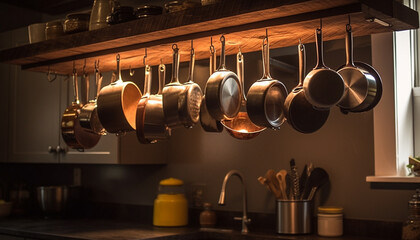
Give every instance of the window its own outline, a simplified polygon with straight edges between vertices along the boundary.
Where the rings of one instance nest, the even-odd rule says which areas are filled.
[[[381,102],[374,110],[375,171],[375,176],[369,176],[365,179],[369,182],[420,182],[420,178],[407,176],[408,172],[406,167],[409,156],[420,155],[420,86],[418,76],[419,72],[417,48],[418,42],[418,30],[409,30],[391,33],[372,35],[372,64],[380,72],[383,82],[383,88],[384,90]],[[420,0],[411,0],[409,5],[415,10],[417,4]]]

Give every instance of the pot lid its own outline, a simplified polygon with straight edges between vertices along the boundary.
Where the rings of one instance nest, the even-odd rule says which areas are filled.
[[[182,180],[174,178],[166,178],[168,179],[164,179],[160,181],[160,185],[165,186],[179,186],[184,184],[184,182]]]

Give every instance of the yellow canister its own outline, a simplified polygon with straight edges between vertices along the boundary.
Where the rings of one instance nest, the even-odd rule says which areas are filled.
[[[178,179],[172,178],[168,178],[160,181],[159,188],[159,193],[154,201],[154,206],[153,225],[158,226],[167,227],[171,227],[184,226],[188,224],[188,203],[184,193],[183,181]]]

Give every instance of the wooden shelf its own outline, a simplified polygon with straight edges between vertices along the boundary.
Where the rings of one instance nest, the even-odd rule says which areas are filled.
[[[44,72],[50,71],[61,74],[68,74],[72,72],[73,61],[75,61],[77,69],[81,69],[86,58],[87,64],[87,71],[92,73],[95,59],[100,59],[100,67],[102,72],[116,69],[115,54],[120,52],[122,69],[143,67],[142,59],[146,47],[148,52],[147,63],[151,65],[159,65],[161,57],[164,63],[171,63],[172,59],[171,45],[175,42],[179,46],[181,54],[181,61],[188,61],[190,48],[190,40],[194,40],[196,59],[209,58],[210,37],[213,37],[213,43],[220,54],[219,36],[224,33],[227,43],[226,54],[236,54],[239,46],[244,53],[261,50],[261,44],[267,28],[269,33],[270,48],[276,48],[297,45],[299,38],[303,43],[314,42],[314,30],[318,27],[322,17],[324,40],[345,38],[345,26],[348,22],[349,14],[355,36],[367,35],[376,33],[412,29],[417,29],[419,24],[417,12],[393,0],[270,0],[263,1],[247,0],[230,0],[215,4],[133,21],[115,25],[93,31],[83,32],[65,36],[59,38],[0,51],[0,62],[21,65],[23,69]],[[379,19],[391,25],[387,27],[377,23],[366,21],[374,18]]]

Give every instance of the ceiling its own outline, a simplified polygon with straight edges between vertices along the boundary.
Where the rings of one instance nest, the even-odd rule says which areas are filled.
[[[2,2],[19,7],[24,8],[30,9],[39,12],[51,15],[57,15],[67,13],[87,7],[94,5],[93,4],[93,0],[17,0],[19,1],[13,0],[2,0]]]

